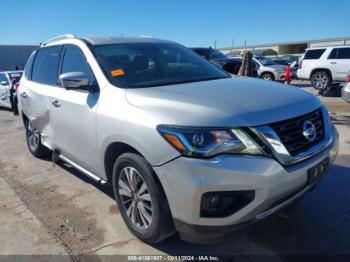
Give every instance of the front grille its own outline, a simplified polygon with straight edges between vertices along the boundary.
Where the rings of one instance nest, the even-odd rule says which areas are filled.
[[[295,156],[301,153],[306,151],[313,146],[319,142],[324,136],[324,125],[321,108],[308,114],[298,117],[271,124],[270,125],[278,135],[291,156]],[[303,136],[302,131],[303,123],[307,120],[311,121],[314,125],[316,129],[316,137],[314,141],[310,142]]]

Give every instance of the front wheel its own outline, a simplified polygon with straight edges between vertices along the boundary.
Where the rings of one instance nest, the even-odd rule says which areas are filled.
[[[41,136],[39,130],[35,127],[31,121],[27,120],[25,125],[26,129],[26,137],[28,148],[32,155],[36,157],[42,157],[49,154],[50,150],[41,144]]]
[[[115,162],[113,170],[113,188],[116,201],[123,219],[130,231],[140,239],[149,243],[155,243],[160,242],[174,233],[174,229],[169,206],[161,185],[156,178],[153,170],[149,163],[142,157],[136,154],[130,153],[124,153]]]
[[[274,81],[275,79],[274,75],[271,73],[270,73],[266,72],[268,73],[263,73],[261,76],[262,79],[265,80]]]

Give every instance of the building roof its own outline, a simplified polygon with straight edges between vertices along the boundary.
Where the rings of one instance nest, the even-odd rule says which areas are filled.
[[[248,48],[253,48],[268,47],[272,46],[289,45],[295,45],[309,43],[326,42],[333,41],[337,41],[350,40],[350,37],[345,37],[341,38],[328,38],[324,39],[308,40],[301,41],[283,42],[266,44],[262,44],[243,46],[239,46],[229,47],[219,48],[219,50],[227,50]]]

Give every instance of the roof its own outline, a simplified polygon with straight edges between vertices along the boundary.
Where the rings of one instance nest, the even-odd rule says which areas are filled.
[[[104,45],[109,44],[130,43],[174,43],[174,42],[166,40],[157,39],[157,38],[141,36],[139,37],[119,37],[107,36],[103,37],[99,36],[93,36],[89,37],[81,37],[79,38],[87,42],[92,45]]]
[[[350,45],[343,45],[341,46],[337,45],[333,45],[331,46],[320,46],[307,48],[306,50],[315,50],[320,49],[335,48],[349,48],[350,46]]]
[[[344,41],[350,40],[350,37],[345,37],[341,38],[330,38],[320,39],[308,40],[300,41],[282,42],[266,44],[249,45],[245,46],[241,46],[227,47],[219,48],[219,50],[227,50],[248,48],[255,48],[266,47],[284,45],[293,45],[304,44],[321,42],[338,41]]]
[[[147,36],[131,37],[125,37],[103,36],[97,36],[77,37],[76,35],[72,34],[67,34],[63,35],[57,36],[56,37],[49,39],[42,43],[41,42],[41,47],[44,46],[50,45],[56,42],[61,40],[74,39],[81,40],[91,45],[104,45],[108,44],[127,43],[174,43],[174,42],[155,38]]]

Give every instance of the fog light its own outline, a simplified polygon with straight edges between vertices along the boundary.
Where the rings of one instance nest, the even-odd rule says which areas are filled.
[[[200,217],[225,217],[229,216],[243,208],[253,201],[256,193],[252,190],[245,191],[230,191],[208,192],[203,195],[201,201],[201,206]]]

